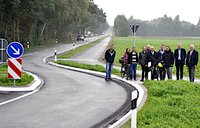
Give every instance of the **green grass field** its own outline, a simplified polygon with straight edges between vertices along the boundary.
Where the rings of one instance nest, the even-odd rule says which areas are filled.
[[[150,45],[154,46],[156,51],[158,51],[160,47],[161,44],[163,44],[166,46],[170,46],[172,51],[174,51],[177,47],[177,45],[179,42],[182,43],[182,47],[186,49],[186,51],[188,51],[191,43],[195,45],[195,49],[200,53],[200,39],[194,38],[177,38],[159,37],[161,38],[155,37],[151,37],[153,38],[147,37],[138,37],[136,40],[136,46],[137,52],[141,52],[143,46]],[[117,53],[116,57],[115,62],[116,65],[120,65],[119,62],[119,60],[124,53],[126,48],[132,48],[133,44],[133,37],[115,37],[112,42],[114,43],[115,47],[115,49]],[[200,63],[197,67],[196,72],[196,77],[200,77]],[[184,75],[187,76],[188,76],[187,68],[185,66],[184,71]],[[175,73],[175,66],[173,69],[173,73]],[[199,57],[200,59],[200,56]]]
[[[137,124],[138,128],[200,128],[200,95],[200,85],[195,83],[191,83],[186,81],[145,81],[144,85],[147,87],[148,91],[148,99],[145,105],[138,113]],[[121,128],[130,128],[130,121],[129,121]]]
[[[0,66],[0,86],[13,86],[13,80],[7,78],[7,65],[3,65],[5,66]],[[34,79],[33,77],[25,73],[22,73],[22,78],[18,80],[16,80],[16,86],[26,86],[31,83]]]

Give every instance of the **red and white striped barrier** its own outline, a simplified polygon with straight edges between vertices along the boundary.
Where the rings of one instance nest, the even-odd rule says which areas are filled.
[[[12,58],[9,58],[8,61],[8,79],[21,79],[22,73],[22,59],[20,58],[16,59]]]

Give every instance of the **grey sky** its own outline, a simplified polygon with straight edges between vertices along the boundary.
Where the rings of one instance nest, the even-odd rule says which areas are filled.
[[[159,17],[163,17],[165,13],[166,14],[171,17],[173,18],[177,15],[179,14],[180,16],[180,20],[183,20],[188,21],[192,23],[197,24],[198,21],[200,16],[200,0],[94,0],[94,2],[100,6],[107,14],[107,19],[110,25],[113,25],[115,17],[119,14],[123,14],[128,18],[132,15],[134,18],[144,20],[152,20]]]

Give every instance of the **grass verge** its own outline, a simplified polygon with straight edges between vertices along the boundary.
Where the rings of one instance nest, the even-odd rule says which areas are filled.
[[[137,117],[138,123],[137,121],[138,128],[199,128],[200,126],[200,94],[200,88],[199,84],[193,83],[186,81],[174,81],[170,80],[168,81],[145,81],[144,84],[147,87],[148,91],[148,99],[144,107],[138,113],[138,119]],[[129,121],[121,128],[130,128],[130,121]]]
[[[100,41],[106,38],[107,37],[103,37],[89,44],[86,44],[77,48],[74,50],[72,50],[64,54],[58,56],[58,58],[64,59],[69,58],[76,55],[77,54],[78,54],[90,48],[94,45],[99,43]]]
[[[59,64],[72,67],[84,69],[88,70],[97,71],[105,73],[106,72],[106,68],[100,65],[96,65],[84,64],[76,62],[68,61],[59,60],[55,63]],[[113,68],[112,73],[116,75],[120,75],[120,71],[116,69]]]
[[[8,79],[7,76],[8,72],[7,74],[7,65],[4,65],[0,66],[0,86],[5,86],[3,87],[8,86],[13,86],[13,81],[12,79]],[[18,80],[16,80],[16,86],[26,86],[31,83],[34,79],[33,77],[25,73],[22,73],[22,78]]]

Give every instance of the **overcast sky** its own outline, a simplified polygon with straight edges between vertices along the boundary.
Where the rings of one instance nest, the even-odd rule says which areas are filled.
[[[173,18],[177,15],[179,14],[180,16],[180,20],[183,20],[188,21],[196,25],[198,21],[200,16],[200,0],[94,0],[95,3],[107,13],[107,19],[110,25],[113,25],[115,17],[119,14],[124,14],[128,19],[131,15],[132,16],[137,19],[146,20],[152,20],[156,18],[163,17],[165,13],[169,18],[169,16]]]

